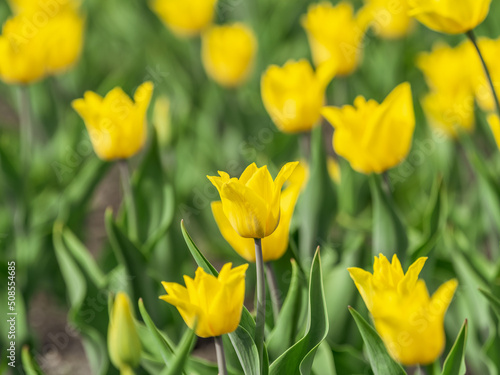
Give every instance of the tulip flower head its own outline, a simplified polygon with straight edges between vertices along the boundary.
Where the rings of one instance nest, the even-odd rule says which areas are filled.
[[[122,371],[135,368],[139,365],[141,356],[141,342],[135,325],[134,318],[129,298],[125,293],[119,292],[115,298],[111,314],[108,330],[108,349],[111,361],[113,365]]]
[[[423,73],[427,83],[431,90],[422,100],[422,106],[429,122],[432,127],[442,129],[451,137],[455,137],[458,131],[471,131],[474,127],[474,90],[472,79],[471,67],[476,67],[479,62],[471,43],[465,42],[453,48],[441,43],[436,44],[430,53],[421,53],[417,60],[417,66]],[[481,77],[485,77],[481,66],[480,68]]]
[[[342,75],[347,75],[352,73],[356,69],[359,64],[362,48],[361,43],[365,31],[361,22],[354,14],[353,6],[346,1],[342,1],[335,6],[328,2],[323,2],[311,5],[308,10],[308,13],[302,17],[302,25],[307,34],[311,51],[315,66],[318,67],[326,61],[332,61],[337,68],[337,74]]]
[[[458,34],[467,32],[473,29],[484,21],[489,11],[491,0],[407,0],[410,6],[410,10],[409,14],[429,28],[435,31],[450,34]]]
[[[50,74],[56,74],[66,70],[76,62],[82,49],[83,39],[84,20],[79,14],[77,4],[72,1],[62,4],[51,4],[43,6],[39,1],[17,1],[11,3],[15,15],[5,22],[0,39],[0,79],[7,83],[14,84],[28,84],[41,79]]]
[[[243,238],[263,238],[272,234],[276,229],[280,219],[281,191],[282,187],[299,162],[292,162],[283,165],[274,182],[266,166],[258,168],[254,162],[246,168],[239,178],[232,178],[225,172],[218,171],[219,176],[206,176],[217,189],[220,195],[224,214],[233,228]]]
[[[412,17],[408,15],[409,6],[407,0],[365,0],[365,6],[360,10],[359,15],[360,23],[364,25],[368,25],[372,28],[376,35],[386,39],[398,39],[406,36],[413,29],[414,21]]]
[[[262,250],[264,262],[280,259],[288,248],[290,223],[298,197],[307,179],[307,170],[303,163],[299,163],[288,180],[288,185],[281,193],[281,213],[279,222],[275,231],[270,235],[262,239]],[[221,201],[214,201],[211,206],[213,214],[222,235],[238,254],[251,263],[256,261],[254,240],[240,236],[226,217],[224,213]]]
[[[146,114],[153,91],[153,83],[145,82],[137,88],[134,97],[135,103],[126,95],[121,88],[117,87],[112,90],[103,98],[94,92],[88,91],[84,94],[84,98],[75,100],[71,103],[73,107],[83,119],[88,130],[93,147],[97,155],[104,160],[124,159],[132,156],[141,150],[146,140],[147,132]]]
[[[242,84],[248,77],[252,69],[257,47],[257,42],[253,32],[250,28],[241,23],[236,23],[231,25],[213,26],[204,33],[202,37],[202,59],[203,65],[208,75],[219,84],[226,87],[235,87]]]
[[[323,116],[331,123],[334,128],[333,146],[338,155],[342,156],[349,161],[353,169],[365,174],[376,173],[381,173],[399,164],[406,156],[410,149],[415,124],[415,120],[411,90],[409,83],[402,83],[393,90],[380,105],[374,100],[367,100],[359,95],[355,100],[353,106],[345,106],[341,108],[331,107],[324,107],[322,111]]]
[[[444,317],[458,284],[456,279],[450,280],[440,286],[436,292],[430,298],[425,282],[417,279],[427,258],[423,257],[416,260],[409,268],[405,275],[396,254],[390,263],[384,255],[380,254],[375,260],[373,268],[373,274],[359,268],[349,268],[348,271],[372,316],[376,328],[391,356],[396,360],[405,365],[429,364],[433,362],[441,355],[445,344]]]
[[[307,60],[294,61],[290,60],[282,67],[271,65],[263,74],[261,80],[261,94],[264,105],[272,120],[281,131],[288,133],[296,133],[310,130],[319,122],[321,108],[324,103],[325,90],[335,74],[336,66],[331,62],[324,62],[315,72]]]
[[[177,35],[183,37],[195,36],[200,34],[204,30],[211,25],[214,16],[217,0],[152,0],[151,5],[152,10],[155,12],[168,28]]]
[[[216,337],[236,330],[240,322],[244,299],[245,289],[245,274],[249,264],[245,264],[232,269],[232,263],[226,263],[217,277],[207,274],[200,266],[197,270],[194,279],[184,275],[185,287],[177,283],[161,282],[168,294],[158,297],[176,307],[188,327],[193,329],[196,321],[196,334],[201,337]]]

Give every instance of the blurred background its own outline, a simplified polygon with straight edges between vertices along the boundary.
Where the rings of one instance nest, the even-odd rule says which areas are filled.
[[[238,176],[248,164],[268,165],[274,177],[284,162],[314,158],[310,134],[284,134],[276,128],[264,108],[260,93],[260,77],[270,64],[283,65],[288,59],[311,59],[307,37],[300,21],[312,0],[220,0],[216,6],[216,24],[243,21],[253,29],[258,41],[258,53],[250,78],[241,88],[225,89],[207,77],[200,60],[201,38],[180,38],[171,33],[143,0],[84,0],[81,8],[86,20],[84,48],[78,63],[66,73],[29,85],[34,121],[31,168],[24,171],[19,160],[18,87],[0,83],[0,219],[1,279],[7,279],[7,260],[17,260],[18,343],[29,344],[33,356],[47,374],[88,374],[105,365],[108,292],[119,289],[124,276],[117,265],[105,227],[105,209],[110,206],[119,220],[122,195],[117,164],[100,161],[93,151],[83,122],[69,104],[89,89],[103,95],[117,85],[131,96],[139,84],[148,80],[156,85],[148,114],[149,136],[147,147],[131,160],[142,238],[147,239],[158,227],[164,228],[150,250],[146,268],[136,277],[153,280],[152,296],[162,295],[159,280],[182,282],[182,274],[194,275],[195,266],[178,226],[182,218],[192,238],[217,268],[224,262],[245,263],[220,235],[209,205],[220,197],[206,177],[222,170]],[[411,82],[417,120],[412,150],[405,162],[388,173],[395,204],[407,227],[409,259],[416,254],[432,254],[422,274],[432,293],[441,282],[457,276],[461,285],[446,320],[448,351],[465,317],[470,317],[469,374],[498,374],[499,363],[498,321],[489,313],[486,301],[476,294],[477,287],[489,286],[499,268],[492,261],[498,258],[500,205],[497,187],[484,179],[471,162],[473,156],[485,161],[494,174],[500,170],[498,152],[482,111],[475,111],[476,129],[470,137],[474,152],[456,140],[436,133],[429,127],[419,101],[429,89],[415,64],[418,53],[427,52],[441,40],[454,47],[466,37],[437,34],[416,22],[408,36],[397,40],[381,39],[369,28],[362,43],[363,56],[358,70],[346,77],[335,77],[327,89],[326,104],[337,106],[351,104],[358,94],[381,102],[399,82]],[[371,373],[361,353],[361,339],[346,308],[349,303],[366,314],[366,310],[345,268],[356,265],[371,270],[372,207],[367,177],[353,171],[345,161],[335,156],[331,146],[332,128],[327,122],[320,125],[324,152],[339,163],[341,183],[323,180],[316,211],[312,211],[299,199],[291,229],[290,251],[275,264],[282,289],[286,292],[292,254],[299,254],[306,271],[315,245],[321,245],[327,299],[331,324],[328,340],[335,359],[338,374]],[[70,231],[63,239],[88,250],[110,282],[103,293],[83,270],[75,276],[75,284],[69,286],[55,248],[55,232],[62,226]],[[185,327],[175,309],[152,298],[148,308],[156,323],[178,341]],[[487,20],[477,29],[477,36],[500,37],[500,3],[494,0]],[[308,225],[305,220],[316,222],[308,249],[301,248],[299,235]],[[194,354],[213,360],[213,355],[200,339]],[[4,0],[0,4],[0,22],[4,22],[12,13]],[[2,351],[6,348],[6,321],[0,320]],[[246,287],[252,288],[255,271],[249,268]],[[351,1],[357,10],[363,5],[361,1]],[[103,373],[115,373],[111,364]]]

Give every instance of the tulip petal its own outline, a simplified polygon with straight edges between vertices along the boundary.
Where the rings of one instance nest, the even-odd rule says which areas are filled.
[[[417,281],[420,273],[428,257],[420,257],[409,267],[407,272],[404,277],[398,285],[397,288],[399,293],[403,294],[408,293],[414,288]]]
[[[435,293],[431,296],[431,302],[429,308],[430,313],[440,318],[443,318],[453,298],[455,292],[459,282],[455,279],[451,279],[440,286]]]
[[[240,256],[250,262],[255,262],[255,248],[253,239],[241,237],[234,229],[226,217],[223,210],[222,202],[218,201],[215,201],[211,203],[212,212],[219,229],[223,237]]]

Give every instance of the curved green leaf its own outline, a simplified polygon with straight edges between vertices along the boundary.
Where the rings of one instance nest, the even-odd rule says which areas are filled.
[[[443,370],[441,375],[462,375],[466,373],[464,359],[467,340],[468,322],[465,320],[455,342],[446,359],[443,366]]]
[[[349,307],[349,311],[353,317],[360,332],[366,347],[370,363],[373,371],[375,375],[406,375],[406,373],[402,367],[390,357],[384,344],[375,329],[369,324],[366,321],[354,308]]]
[[[286,375],[298,374],[305,375],[310,374],[316,350],[326,337],[329,329],[324,292],[320,256],[318,247],[311,266],[309,286],[309,308],[306,331],[305,335],[297,342],[271,364],[269,374],[274,375],[288,374]]]

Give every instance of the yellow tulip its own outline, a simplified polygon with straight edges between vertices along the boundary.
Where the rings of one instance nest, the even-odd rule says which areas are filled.
[[[168,294],[158,297],[176,307],[188,327],[193,328],[197,320],[196,334],[201,337],[216,337],[236,330],[240,322],[245,292],[245,274],[249,264],[242,265],[232,269],[232,263],[227,263],[222,268],[217,278],[208,274],[200,267],[197,270],[194,279],[184,275],[185,287],[179,284],[170,282],[161,282]]]
[[[226,172],[219,171],[219,176],[207,176],[212,183],[217,189],[221,198],[223,212],[233,228],[243,238],[263,238],[272,234],[277,227],[280,219],[281,188],[297,166],[298,162],[292,162],[283,165],[274,182],[266,166],[258,168],[254,162],[246,168],[239,178],[230,178]]]
[[[474,111],[474,96],[467,90],[459,90],[454,92],[443,91],[431,92],[425,95],[421,101],[422,107],[430,126],[434,128],[443,130],[448,136],[453,138],[457,136],[460,131],[471,132],[474,128],[475,124]]]
[[[264,105],[272,120],[281,131],[289,133],[308,131],[319,122],[321,108],[324,103],[325,90],[335,73],[336,66],[329,62],[320,65],[315,73],[307,60],[294,61],[290,60],[282,67],[271,65],[261,77],[261,94]]]
[[[487,119],[490,127],[494,135],[495,140],[498,148],[500,149],[500,120],[497,114],[490,114]]]
[[[7,83],[27,84],[41,79],[50,74],[55,74],[65,70],[75,63],[80,54],[83,42],[84,19],[79,15],[77,6],[72,1],[63,5],[39,2],[16,2],[11,5],[15,11],[15,15],[4,23],[0,41],[0,78]]]
[[[324,107],[322,111],[323,116],[335,127],[333,141],[333,146],[338,155],[342,156],[349,161],[353,169],[366,174],[373,173],[381,173],[399,164],[407,155],[411,146],[412,137],[415,125],[415,118],[410,84],[406,82],[401,84],[394,89],[380,105],[375,100],[367,100],[359,95],[355,100],[353,106],[345,106],[341,108],[329,107]]]
[[[9,19],[4,23],[0,40],[0,77],[5,83],[14,84],[26,84],[34,82],[44,77],[46,73],[43,41],[40,37],[40,32],[31,37],[24,37],[22,32],[24,25],[24,16],[18,15]]]
[[[423,53],[418,56],[417,66],[423,73],[431,92],[422,99],[422,106],[429,122],[432,127],[442,129],[451,137],[456,137],[458,129],[469,131],[474,129],[474,99],[471,68],[479,63],[470,43],[466,42],[454,48],[441,43],[436,44],[430,53]],[[485,73],[481,71],[483,78]]]
[[[484,111],[490,112],[495,111],[496,108],[490,85],[487,80],[484,70],[476,51],[472,51],[473,60],[468,67],[468,71],[472,66],[472,72],[471,74],[472,82],[478,104]],[[498,57],[500,53],[500,39],[493,40],[486,38],[478,38],[478,44],[489,71],[497,94],[500,93],[500,66],[498,63]],[[472,44],[468,43],[470,46],[472,50]]]
[[[396,254],[394,255],[391,264],[385,256],[381,254],[375,258],[373,274],[359,268],[349,268],[348,270],[373,318],[375,326],[391,356],[396,360],[405,365],[429,364],[435,361],[443,351],[445,343],[444,322],[444,317],[458,284],[455,279],[450,280],[440,286],[436,292],[430,297],[424,281],[417,279],[427,258],[423,257],[416,260],[409,268],[405,275]]]
[[[82,99],[77,99],[72,102],[73,107],[83,119],[89,133],[94,150],[99,157],[104,160],[122,159],[131,157],[141,150],[146,140],[147,130],[146,114],[153,91],[153,83],[145,82],[137,88],[134,97],[135,103],[125,94],[121,88],[117,87],[110,91],[104,98],[93,92],[87,91]]]
[[[141,354],[141,342],[135,324],[132,310],[128,296],[124,292],[119,292],[115,298],[111,314],[108,330],[108,349],[111,361],[116,368],[120,369],[123,373],[138,366],[140,362]]]
[[[151,7],[164,23],[169,28],[178,36],[194,36],[199,34],[211,24],[213,19],[217,0],[152,0]]]
[[[227,87],[235,87],[241,85],[248,77],[252,69],[257,47],[257,42],[252,30],[242,23],[235,23],[231,25],[214,26],[207,30],[202,36],[202,61],[206,72],[212,79],[221,85]]]
[[[408,0],[365,0],[365,6],[360,10],[359,15],[360,23],[364,25],[369,25],[378,36],[388,39],[398,39],[408,35],[413,28],[414,20],[408,14],[409,9]]]
[[[301,163],[299,163],[289,178],[289,185],[281,192],[281,213],[279,223],[275,231],[270,235],[262,239],[262,250],[264,262],[280,259],[288,248],[290,225],[294,210],[300,191],[304,187],[307,177],[307,168]],[[256,261],[255,252],[255,245],[253,239],[241,237],[233,228],[224,213],[221,201],[216,201],[211,204],[213,214],[222,235],[238,254],[251,263]]]
[[[353,6],[347,2],[343,1],[334,6],[328,2],[322,2],[318,4],[314,4],[309,7],[307,14],[302,17],[302,24],[307,34],[314,62],[317,67],[326,61],[333,61],[337,69],[338,75],[347,75],[353,72],[359,64],[362,50],[362,39],[365,31],[363,25],[354,14]]]
[[[432,30],[449,34],[457,34],[464,33],[473,29],[481,23],[486,17],[489,11],[491,0],[462,0],[458,1],[454,0],[408,0],[410,7],[410,15],[415,17],[419,21]]]

